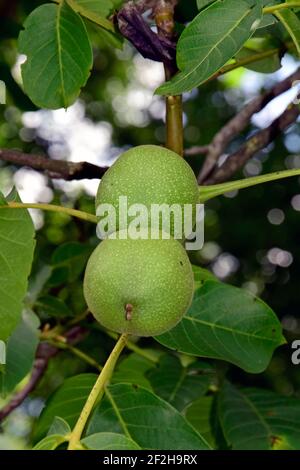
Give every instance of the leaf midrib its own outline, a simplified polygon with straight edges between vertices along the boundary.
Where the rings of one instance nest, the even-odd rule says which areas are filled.
[[[233,334],[235,333],[244,336],[248,337],[262,340],[266,340],[274,343],[277,344],[277,341],[274,339],[262,336],[255,334],[249,334],[249,333],[238,330],[234,330],[228,327],[221,325],[216,324],[190,316],[184,316],[183,319],[202,324],[206,326],[208,326],[213,329],[218,329],[229,332]]]
[[[60,29],[61,16],[61,12],[64,2],[64,0],[58,4],[58,9],[56,25],[57,45],[58,53],[58,57],[59,69],[62,87],[62,95],[64,106],[67,107],[66,93],[64,79],[63,71],[62,56],[61,38]]]

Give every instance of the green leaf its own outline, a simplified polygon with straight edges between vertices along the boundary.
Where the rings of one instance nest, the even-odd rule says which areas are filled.
[[[60,245],[54,252],[52,256],[52,265],[56,268],[66,268],[68,271],[68,278],[69,282],[76,280],[85,268],[87,261],[93,249],[85,244],[77,242],[67,242],[67,243]]]
[[[227,63],[242,47],[245,42],[254,32],[262,17],[262,4],[253,0],[251,7],[245,0],[219,0],[198,14],[182,33],[179,40],[177,48],[177,64],[180,71],[171,81],[164,84],[156,91],[159,94],[180,94],[184,92],[189,91],[198,86],[205,81]]]
[[[114,31],[114,27],[112,22],[106,19],[106,18],[110,13],[113,9],[113,3],[109,0],[67,0],[72,9],[84,17],[88,19],[98,25],[110,31]]]
[[[187,313],[176,327],[164,334],[156,337],[157,341],[168,347],[188,354],[219,359],[230,362],[251,373],[261,373],[267,366],[275,348],[283,342],[280,323],[272,310],[261,300],[244,290],[215,281],[205,281],[202,287],[196,291],[192,305]]]
[[[127,383],[139,385],[150,390],[152,390],[151,384],[145,375],[147,371],[153,367],[153,362],[135,353],[133,353],[126,357],[122,360],[117,367],[113,375],[112,380],[113,383]]]
[[[6,360],[5,371],[2,377],[2,392],[5,394],[10,393],[16,386],[30,371],[34,362],[36,349],[39,342],[39,330],[38,330],[40,323],[38,318],[31,310],[25,310],[23,312],[21,321],[8,339],[6,353]]]
[[[265,74],[273,73],[281,68],[281,62],[280,58],[279,53],[263,59],[244,66],[248,69],[260,73],[267,73]],[[253,56],[256,52],[251,49],[244,47],[236,56],[237,61],[248,58]]]
[[[300,55],[300,20],[296,14],[291,10],[286,10],[276,11],[275,14],[276,16],[285,28],[291,37],[296,47],[299,57]]]
[[[129,438],[124,435],[110,432],[103,432],[99,433],[96,433],[82,439],[81,442],[87,449],[92,450],[138,450],[141,448],[133,440]]]
[[[23,308],[23,300],[27,291],[28,282],[28,278],[31,268],[35,244],[34,235],[34,228],[31,217],[26,209],[12,210],[4,206],[0,208],[0,291],[1,298],[0,307],[0,340],[6,340],[20,321],[21,315]],[[16,195],[13,200],[18,200]]]
[[[71,429],[69,425],[65,420],[60,417],[56,416],[53,421],[51,425],[47,434],[48,436],[52,435],[56,435],[67,436],[70,432],[71,434]]]
[[[250,450],[293,449],[300,450],[300,430],[299,426],[300,418],[300,400],[290,397],[284,397],[270,391],[254,389],[245,389],[239,390],[232,385],[226,382],[223,387],[220,394],[218,406],[221,423],[225,437],[234,450]]]
[[[282,179],[295,176],[300,175],[300,169],[293,169],[291,170],[287,170],[279,171],[272,173],[252,177],[239,180],[231,181],[224,183],[213,185],[207,186],[203,186],[199,187],[200,202],[203,203],[213,198],[226,193],[234,190],[238,190],[258,185],[264,183],[268,182]]]
[[[73,11],[66,1],[62,1],[59,5],[53,4],[46,4],[37,8],[29,15],[24,24],[24,28],[19,37],[19,52],[27,55],[27,60],[22,66],[22,77],[25,91],[37,106],[53,109],[67,107],[73,103],[88,79],[90,70],[92,66],[92,52],[86,29],[83,21],[77,13]]]
[[[178,358],[173,355],[164,355],[161,359],[157,367],[150,370],[147,374],[149,380],[155,393],[180,411],[184,409],[189,403],[207,392],[214,378],[214,370],[207,363],[201,362],[195,362],[186,368],[182,366]]]
[[[186,408],[185,413],[186,418],[190,423],[203,437],[214,449],[216,445],[214,436],[212,430],[211,416],[212,412],[213,398],[212,396],[202,396],[196,400],[192,403]]]
[[[0,206],[8,205],[7,204],[7,202],[2,192],[0,190]]]
[[[66,442],[66,438],[60,435],[56,435],[52,434],[54,435],[48,436],[46,437],[39,442],[34,446],[32,450],[54,450],[60,445],[65,442]]]
[[[192,267],[194,274],[195,290],[197,290],[203,283],[203,281],[210,280],[217,280],[213,273],[212,273],[208,270],[195,265],[192,265]]]
[[[46,405],[42,412],[35,431],[35,441],[40,439],[47,434],[56,416],[58,416],[68,423],[72,429],[78,418],[88,396],[96,380],[97,376],[96,374],[81,374],[76,376],[66,379],[60,388],[47,400]]]
[[[69,308],[64,301],[59,298],[50,295],[46,295],[41,297],[36,301],[35,306],[37,309],[39,314],[44,316],[51,317],[55,317],[62,318],[72,316],[72,312]]]
[[[126,384],[111,385],[107,388],[106,397],[96,409],[92,417],[88,426],[87,434],[93,434],[99,432],[112,432],[121,433],[132,439],[142,448],[154,450],[179,450],[183,449],[188,450],[196,449],[203,450],[211,448],[196,431],[195,431],[181,414],[170,405],[149,391],[138,386]]]

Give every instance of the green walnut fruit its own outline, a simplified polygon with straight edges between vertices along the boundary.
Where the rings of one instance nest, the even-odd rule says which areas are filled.
[[[155,240],[149,239],[114,239],[110,236],[98,245],[92,254],[87,265],[84,281],[84,294],[88,307],[100,324],[113,331],[140,336],[152,336],[161,334],[175,326],[180,320],[190,305],[193,296],[194,284],[192,268],[186,253],[181,244],[172,238]]]
[[[165,148],[153,145],[143,145],[131,149],[122,154],[106,173],[100,182],[96,198],[96,213],[100,204],[111,204],[116,210],[116,230],[126,229],[133,217],[128,217],[127,224],[119,220],[119,210],[120,196],[127,197],[128,207],[137,204],[142,204],[147,207],[149,217],[146,226],[150,226],[150,211],[153,204],[171,206],[176,204],[182,218],[182,223],[174,224],[174,217],[172,212],[170,219],[170,229],[161,223],[161,218],[158,219],[158,227],[178,239],[186,238],[191,233],[195,223],[196,205],[199,201],[198,183],[191,168],[178,154]],[[184,205],[188,205],[191,210],[190,223],[191,229],[190,233],[184,233]],[[185,207],[185,214],[189,214]]]

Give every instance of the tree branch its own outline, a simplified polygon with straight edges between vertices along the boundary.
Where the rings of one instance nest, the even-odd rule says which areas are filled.
[[[38,171],[44,171],[52,178],[59,178],[67,180],[79,180],[87,178],[89,179],[96,178],[101,178],[108,168],[109,167],[102,167],[86,162],[71,162],[60,160],[53,160],[42,155],[28,154],[16,150],[6,149],[0,149],[0,160],[12,163],[18,166],[26,166],[34,169]]]
[[[266,147],[270,143],[279,135],[288,128],[291,124],[295,122],[300,114],[300,109],[298,105],[291,104],[280,117],[275,120],[269,127],[258,132],[253,136],[247,140],[245,144],[236,152],[229,156],[220,168],[217,168],[211,176],[211,177],[204,181],[204,185],[210,185],[226,181],[231,178],[231,176],[244,166],[247,161],[260,150]]]
[[[209,149],[209,145],[204,145],[202,146],[195,146],[184,150],[184,156],[190,157],[189,156],[205,155],[208,153]]]
[[[24,388],[15,394],[9,403],[4,406],[0,412],[0,422],[2,421],[18,407],[19,407],[28,396],[37,386],[44,374],[47,368],[50,359],[54,357],[61,349],[42,341],[38,346],[30,378]],[[81,340],[85,334],[85,330],[81,326],[76,326],[72,328],[65,334],[68,344],[74,344]]]
[[[233,118],[217,133],[209,146],[209,151],[198,178],[198,183],[202,183],[209,177],[216,165],[219,158],[226,148],[230,141],[247,127],[253,115],[261,110],[273,99],[291,88],[294,82],[300,79],[300,68],[286,79],[278,83],[264,94],[255,98],[247,105]]]

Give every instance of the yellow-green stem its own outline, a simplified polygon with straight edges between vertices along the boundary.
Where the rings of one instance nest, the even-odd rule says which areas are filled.
[[[0,209],[5,209],[9,208],[14,209],[22,209],[27,208],[43,210],[47,211],[58,212],[66,214],[70,216],[94,223],[99,222],[96,216],[92,214],[67,207],[49,204],[31,203],[10,202],[6,205],[0,205]]]
[[[166,130],[167,134],[166,139],[166,146],[171,150],[182,156],[183,154],[183,127],[182,98],[181,94],[176,96],[166,96]]]
[[[178,95],[174,96],[168,96],[165,98],[166,102],[166,147],[180,155],[183,156],[183,122],[182,99],[182,95]],[[164,0],[157,0],[155,7],[155,20],[158,32],[158,36],[171,40],[175,38],[174,6],[171,2]],[[177,71],[176,61],[173,64],[169,63],[164,63],[166,81],[170,80]]]
[[[128,335],[124,334],[121,335],[116,344],[104,366],[94,386],[91,391],[89,396],[83,408],[76,424],[70,436],[68,450],[74,450],[78,449],[78,445],[87,422],[91,413],[94,408],[95,404],[100,401],[103,395],[105,387],[109,381],[111,377],[117,361],[121,353],[125,346],[127,341]]]
[[[279,10],[290,8],[295,8],[299,7],[300,9],[300,2],[299,0],[297,1],[292,1],[271,6],[263,8],[263,13],[266,14],[272,14]]]
[[[127,341],[126,346],[127,349],[152,362],[157,363],[159,359],[158,356],[157,356],[149,351],[146,350],[139,347],[138,345],[131,341]],[[116,333],[105,330],[108,336],[109,336],[114,339],[117,339],[117,335]]]
[[[251,187],[260,184],[272,181],[279,180],[290,177],[300,175],[300,169],[292,169],[290,170],[285,170],[267,174],[261,175],[240,180],[236,180],[209,186],[200,186],[199,188],[200,202],[203,203],[213,198],[231,191],[238,190]]]

